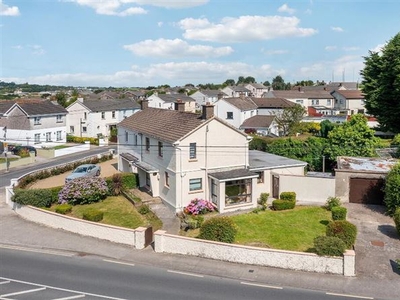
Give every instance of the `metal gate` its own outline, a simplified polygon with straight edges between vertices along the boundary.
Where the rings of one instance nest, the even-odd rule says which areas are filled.
[[[350,178],[350,183],[349,202],[352,203],[372,204],[379,205],[383,205],[384,192],[383,194],[384,178]]]

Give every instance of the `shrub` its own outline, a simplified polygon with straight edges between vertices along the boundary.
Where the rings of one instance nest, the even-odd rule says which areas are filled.
[[[12,201],[22,205],[29,205],[37,207],[50,207],[52,203],[52,193],[50,189],[31,189],[27,190],[21,189],[17,189],[16,188],[15,193],[12,197]]]
[[[101,221],[103,218],[104,214],[102,211],[95,209],[89,209],[83,213],[83,219],[86,220],[90,221],[97,222]]]
[[[280,195],[280,199],[283,200],[292,201],[296,201],[296,193],[294,192],[282,192]]]
[[[269,193],[261,193],[260,196],[259,203],[262,207],[263,210],[265,210],[267,206],[267,202],[269,197]]]
[[[336,206],[331,209],[332,219],[335,220],[346,220],[347,212],[347,208],[340,206]]]
[[[111,194],[116,196],[120,194],[123,188],[122,180],[122,176],[120,173],[116,173],[115,175],[114,173],[111,179],[112,181],[112,187]]]
[[[59,204],[68,203],[73,205],[82,204],[88,204],[99,201],[103,199],[107,196],[109,191],[106,183],[104,179],[99,177],[81,177],[68,182],[62,189],[59,194]]]
[[[136,179],[137,174],[129,173],[122,173],[122,183],[123,189],[127,190],[136,188],[137,186],[137,177]]]
[[[338,221],[333,221],[328,224],[326,228],[326,235],[340,238],[345,244],[346,248],[350,249],[355,243],[357,234],[357,227],[353,224],[345,220],[336,220]]]
[[[143,215],[147,214],[151,212],[151,210],[149,206],[145,204],[143,204],[138,208],[138,212]]]
[[[400,236],[400,207],[398,208],[397,208],[395,212],[393,217],[397,231],[399,234]]]
[[[331,211],[333,207],[341,206],[341,203],[340,198],[336,197],[329,197],[326,202],[326,209],[330,211]]]
[[[189,204],[189,205],[184,208],[184,212],[187,214],[196,215],[200,214],[204,214],[208,212],[213,212],[215,209],[214,205],[209,201],[202,199],[194,198]]]
[[[295,207],[296,203],[295,201],[291,201],[278,199],[272,202],[272,205],[273,209],[278,211],[283,210],[293,209]]]
[[[345,244],[340,238],[331,236],[319,236],[314,239],[314,246],[315,250],[318,255],[329,256],[342,256],[346,249],[346,245]]]
[[[198,237],[201,239],[216,241],[228,243],[233,243],[235,239],[237,232],[237,227],[232,220],[228,217],[214,217],[207,220],[201,225],[200,229],[200,233]]]
[[[204,221],[204,217],[200,215],[192,215],[188,217],[187,216],[186,222],[188,225],[189,229],[196,229],[201,227]]]
[[[385,195],[384,196],[384,202],[387,209],[388,214],[392,216],[397,208],[400,207],[400,163],[398,163],[391,169],[386,177],[386,181],[384,191]]]
[[[71,212],[73,206],[67,203],[62,204],[58,205],[55,208],[55,212],[62,214],[64,214],[64,215]]]

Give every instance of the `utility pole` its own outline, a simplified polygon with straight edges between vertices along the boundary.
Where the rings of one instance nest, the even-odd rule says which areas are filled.
[[[322,167],[322,171],[325,172],[325,156],[322,156],[323,161],[321,162],[323,163]]]
[[[7,173],[9,170],[9,166],[7,153],[8,149],[8,146],[6,141],[7,137],[7,127],[6,125],[3,129],[4,133],[4,149],[5,149],[4,151],[5,155],[6,171]]]

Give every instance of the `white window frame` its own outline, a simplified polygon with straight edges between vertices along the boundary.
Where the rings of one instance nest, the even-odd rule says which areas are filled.
[[[202,178],[191,178],[193,179],[189,179],[189,191],[192,192],[197,191],[201,191],[202,189]]]

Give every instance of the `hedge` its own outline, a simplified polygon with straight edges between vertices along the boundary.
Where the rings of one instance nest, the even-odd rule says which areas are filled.
[[[296,201],[296,193],[294,192],[283,192],[281,193],[279,198],[282,200],[292,201]]]
[[[291,201],[287,200],[277,199],[272,202],[272,205],[273,209],[278,211],[283,210],[293,209],[295,207],[296,203],[295,201]]]
[[[234,243],[237,232],[237,227],[234,223],[233,220],[228,217],[214,217],[209,219],[208,219],[201,225],[200,230],[199,238],[202,239],[215,241],[227,243]]]
[[[73,206],[67,203],[62,204],[58,205],[55,208],[55,212],[62,214],[64,214],[64,215],[71,212]]]
[[[95,209],[90,209],[83,213],[83,219],[86,220],[90,221],[97,222],[101,221],[103,218],[104,214],[102,211]]]
[[[314,246],[315,250],[318,255],[331,256],[342,256],[346,249],[346,245],[345,244],[340,238],[331,236],[319,236],[314,239]]]
[[[393,217],[396,227],[397,231],[399,234],[400,236],[400,207],[398,208],[397,208],[395,212]]]
[[[54,188],[46,189],[27,189],[29,190],[21,189],[15,189],[12,197],[12,201],[19,204],[24,205],[29,205],[41,208],[42,207],[50,207],[52,204],[57,202],[58,198],[58,192],[62,189],[59,187]]]
[[[335,206],[337,207],[333,207],[331,210],[332,219],[335,220],[346,220],[347,212],[347,208],[340,206]]]
[[[352,247],[355,243],[357,235],[357,227],[353,224],[345,220],[339,220],[335,221],[331,221],[327,226],[326,229],[326,235],[340,238],[345,244],[347,248],[347,249],[351,249]]]

